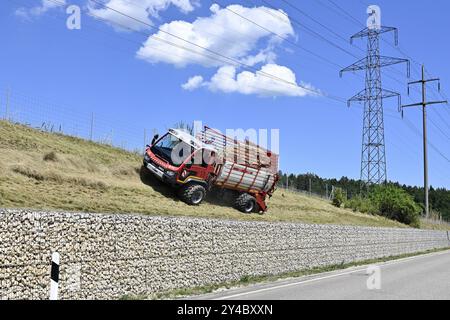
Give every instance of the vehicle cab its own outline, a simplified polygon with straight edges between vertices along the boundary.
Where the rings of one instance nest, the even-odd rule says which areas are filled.
[[[216,151],[210,146],[206,145],[191,135],[181,130],[171,129],[165,135],[160,138],[156,135],[151,146],[147,146],[144,158],[144,165],[151,173],[164,182],[174,186],[183,186],[188,184],[195,183],[202,185],[207,191],[210,187],[214,177],[215,167],[215,157]]]

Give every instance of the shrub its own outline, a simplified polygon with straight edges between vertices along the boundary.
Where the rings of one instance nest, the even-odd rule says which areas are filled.
[[[343,190],[340,188],[336,188],[334,191],[332,202],[333,205],[339,208],[340,208],[345,201],[345,196]]]
[[[415,227],[420,227],[420,214],[421,210],[419,206],[414,202],[413,198],[402,189],[394,186],[375,186],[369,194],[369,199],[376,207],[380,215],[384,216],[390,219]]]
[[[350,199],[345,202],[345,208],[349,208],[353,210],[353,211],[357,211],[362,213],[366,213],[376,215],[374,214],[379,214],[379,211],[375,204],[369,199],[361,196],[357,196]]]
[[[53,152],[46,153],[43,158],[44,161],[52,161],[54,162],[58,160],[57,157],[56,153],[52,151]]]
[[[346,201],[345,202],[345,207],[359,212],[380,215],[392,220],[394,220],[415,227],[420,227],[420,217],[421,207],[415,203],[412,197],[407,192],[400,188],[393,186],[374,186],[369,193],[367,197],[358,196]]]

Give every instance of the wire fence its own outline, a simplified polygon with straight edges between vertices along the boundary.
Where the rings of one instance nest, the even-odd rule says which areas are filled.
[[[430,224],[442,226],[448,226],[450,229],[450,221],[445,219],[441,217],[442,218],[421,218],[422,222],[424,222]]]
[[[277,188],[281,190],[292,192],[303,195],[318,198],[324,200],[332,200],[333,198],[334,190],[335,190],[334,186],[330,186],[329,188],[325,188],[322,193],[317,193],[317,192],[301,190],[294,187],[288,187],[279,185]]]
[[[59,133],[116,147],[133,152],[141,153],[151,138],[153,130],[149,130],[145,128],[140,128],[135,125],[109,117],[104,114],[77,109],[73,107],[57,103],[52,102],[44,98],[34,97],[8,87],[0,91],[0,119],[29,126],[46,132]]]

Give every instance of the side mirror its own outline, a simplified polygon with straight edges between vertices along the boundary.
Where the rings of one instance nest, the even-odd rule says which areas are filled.
[[[158,140],[159,136],[158,134],[155,134],[152,140],[151,145],[154,145],[157,140]]]

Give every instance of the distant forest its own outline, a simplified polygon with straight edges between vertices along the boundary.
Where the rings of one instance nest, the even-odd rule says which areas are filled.
[[[333,186],[343,189],[349,199],[360,194],[361,181],[343,177],[338,180],[336,179],[325,179],[313,174],[303,174],[295,175],[290,173],[288,182],[288,176],[280,171],[280,178],[279,185],[301,191],[311,192],[320,195],[325,196],[330,194]],[[436,188],[430,187],[429,199],[431,210],[436,213],[440,213],[445,220],[450,221],[450,190],[443,188]],[[424,187],[414,187],[400,184],[396,182],[389,182],[389,184],[402,188],[412,196],[417,203],[423,208],[424,198]]]

